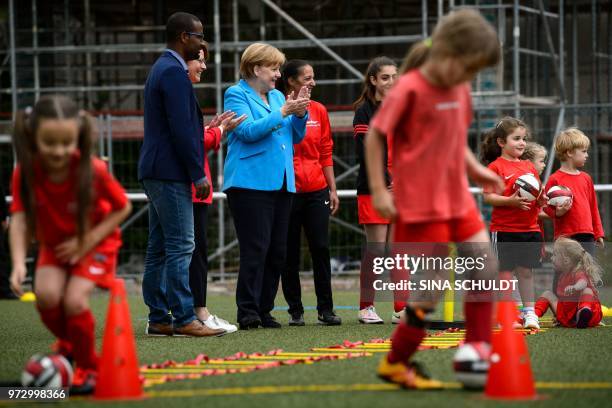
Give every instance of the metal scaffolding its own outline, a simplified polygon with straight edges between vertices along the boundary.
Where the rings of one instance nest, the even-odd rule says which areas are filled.
[[[399,60],[405,53],[408,45],[428,37],[440,15],[464,7],[477,8],[497,28],[503,49],[503,60],[497,68],[481,72],[474,84],[473,97],[477,120],[474,132],[476,136],[503,112],[518,116],[546,110],[546,119],[536,117],[538,127],[548,129],[545,139],[550,145],[554,135],[569,121],[579,125],[581,109],[590,109],[594,145],[593,166],[601,175],[600,183],[610,183],[610,173],[600,161],[599,133],[612,134],[612,4],[595,0],[572,1],[556,0],[490,0],[456,1],[398,0],[381,2],[379,11],[369,1],[370,11],[359,1],[338,1],[334,6],[346,13],[346,18],[326,18],[325,2],[315,2],[307,7],[295,0],[234,0],[230,2],[186,0],[172,6],[186,10],[206,10],[205,33],[214,40],[210,46],[214,69],[207,75],[212,81],[196,85],[196,89],[214,89],[214,103],[209,104],[210,112],[221,111],[223,90],[238,80],[240,54],[251,42],[263,40],[295,56],[303,53],[324,76],[316,81],[323,89],[320,93],[339,105],[331,115],[333,132],[346,132],[352,125],[352,110],[348,107],[355,97],[368,59],[384,53]],[[114,127],[125,116],[137,126],[142,107],[142,89],[150,64],[165,47],[162,41],[166,10],[161,8],[162,2],[152,2],[151,9],[136,17],[143,25],[117,25],[95,18],[97,4],[92,5],[89,0],[75,1],[65,0],[44,4],[35,0],[21,4],[9,0],[8,25],[9,43],[6,50],[0,50],[0,73],[10,61],[10,84],[0,84],[0,104],[10,95],[11,115],[45,93],[56,92],[70,93],[98,115],[99,152],[108,158],[113,169],[113,145],[121,132]],[[218,247],[213,256],[218,258],[220,276],[225,276],[225,252],[235,244],[227,243],[224,201],[218,199]],[[354,174],[357,167],[336,155],[335,162],[343,171],[340,181]],[[223,146],[216,155],[217,186],[221,181],[224,152]],[[0,149],[8,148],[7,124],[0,125]],[[592,25],[590,34],[579,29],[581,19]],[[545,179],[550,173],[555,155],[550,154]],[[107,5],[123,5],[124,1],[106,0]],[[609,151],[607,145],[600,148],[602,153]],[[339,218],[334,221],[348,228]],[[590,78],[590,88],[584,84]]]

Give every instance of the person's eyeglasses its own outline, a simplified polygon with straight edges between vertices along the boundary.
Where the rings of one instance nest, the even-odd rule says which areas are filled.
[[[203,41],[204,39],[204,35],[203,33],[189,32],[185,32],[186,34],[191,36],[192,35],[197,37],[201,40]]]

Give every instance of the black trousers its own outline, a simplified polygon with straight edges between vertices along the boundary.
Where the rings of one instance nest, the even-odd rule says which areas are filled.
[[[285,264],[287,235],[291,203],[293,194],[286,191],[265,191],[237,188],[231,188],[227,190],[228,204],[233,218],[239,244],[240,256],[238,280],[236,289],[237,319],[239,323],[258,318],[265,318],[273,310],[281,272]]]
[[[317,298],[317,308],[318,312],[332,311],[333,307],[331,279],[331,273],[329,243],[329,233],[330,201],[329,192],[327,188],[312,192],[295,194],[292,203],[287,242],[287,262],[282,274],[282,287],[284,296],[289,306],[289,315],[302,314],[304,311],[301,299],[301,287],[299,273],[300,265],[301,233],[303,227],[308,244],[312,259],[315,290]]]
[[[208,204],[202,203],[193,203],[195,247],[189,267],[189,284],[193,297],[194,307],[206,307],[207,279],[208,266],[207,251],[207,216]]]

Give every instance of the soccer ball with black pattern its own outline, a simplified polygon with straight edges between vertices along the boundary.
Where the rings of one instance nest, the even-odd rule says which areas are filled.
[[[73,374],[73,370],[71,365],[65,357],[59,354],[36,354],[29,359],[22,373],[21,380],[23,386],[28,387],[34,387],[52,389],[70,387],[72,383]]]
[[[483,389],[485,385],[489,368],[489,359],[491,351],[490,344],[485,342],[472,342],[461,345],[454,356],[453,363],[456,379],[467,389]]]

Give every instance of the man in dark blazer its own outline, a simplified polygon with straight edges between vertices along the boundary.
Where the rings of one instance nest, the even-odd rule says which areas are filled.
[[[189,266],[194,247],[194,232],[191,185],[195,186],[197,197],[207,197],[210,187],[204,172],[203,117],[188,75],[186,61],[197,59],[204,39],[202,22],[192,14],[178,12],[169,17],[166,27],[167,48],[154,64],[147,78],[144,91],[144,139],[139,158],[138,175],[149,200],[149,233],[143,282],[143,293],[149,312],[146,334],[153,336],[194,336],[198,337],[224,334],[223,330],[210,329],[197,319],[193,310],[193,299],[189,286]]]

